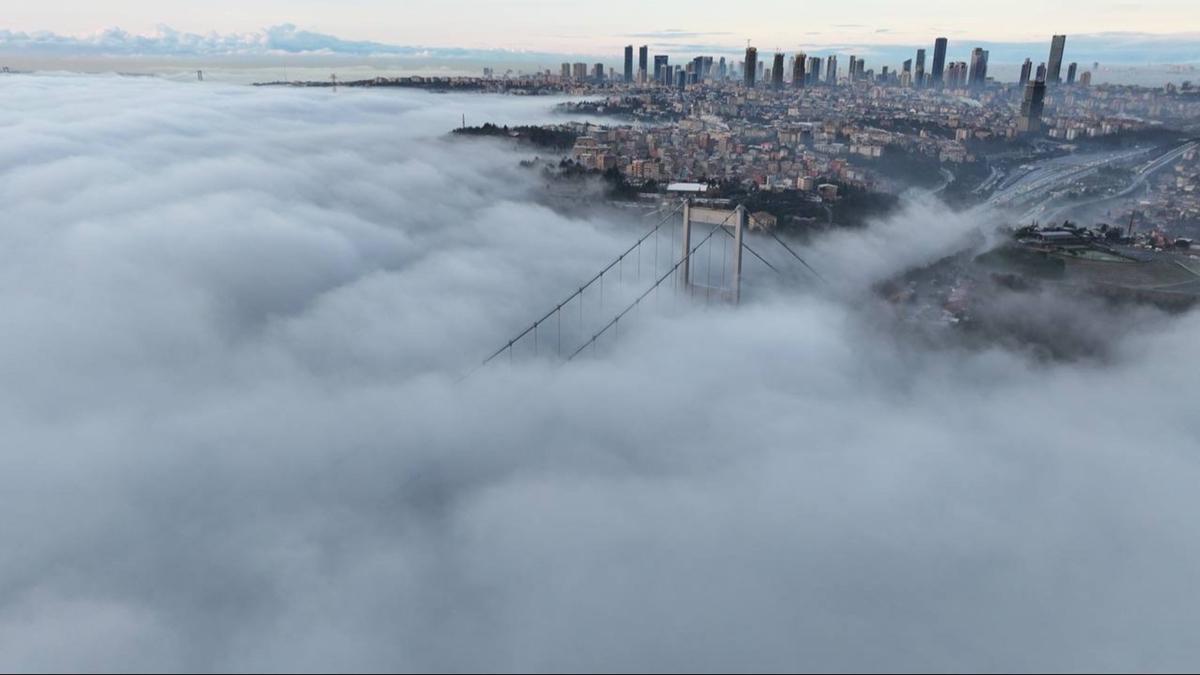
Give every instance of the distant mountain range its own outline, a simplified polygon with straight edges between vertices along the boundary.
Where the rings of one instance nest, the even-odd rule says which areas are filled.
[[[619,51],[602,55],[557,54],[533,51],[399,45],[370,41],[347,40],[335,36],[301,29],[291,24],[283,24],[248,33],[186,33],[162,25],[151,35],[134,34],[116,27],[83,36],[62,35],[47,31],[23,32],[0,29],[0,53],[45,57],[117,56],[138,57],[247,57],[305,55],[374,58],[387,57],[551,64],[559,61],[580,58],[616,65],[621,57]],[[1093,63],[1128,65],[1200,63],[1200,32],[1163,35],[1116,32],[1069,36],[1067,59],[1089,66]],[[1018,63],[1028,57],[1037,62],[1047,59],[1050,36],[1043,42],[999,42],[952,40],[950,59],[965,60],[973,47],[990,49],[992,63]],[[697,34],[655,33],[624,36],[621,41],[650,42],[652,48],[660,53],[680,55],[712,54],[736,57],[744,47],[726,43],[694,44]],[[885,64],[896,64],[912,56],[916,48],[925,47],[932,56],[932,33],[928,45],[856,44],[811,45],[809,52],[855,54]],[[704,34],[705,37],[723,39],[726,34]]]

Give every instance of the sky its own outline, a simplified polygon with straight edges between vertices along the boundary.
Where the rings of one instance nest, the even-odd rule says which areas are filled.
[[[436,3],[386,2],[379,0],[328,1],[324,0],[188,1],[111,0],[101,3],[67,0],[50,4],[3,0],[0,4],[0,30],[28,33],[46,31],[67,36],[85,36],[116,27],[137,35],[153,35],[162,25],[183,33],[242,35],[285,24],[351,41],[367,41],[394,45],[570,54],[615,54],[624,44],[646,42],[668,51],[713,52],[743,48],[748,38],[763,49],[791,50],[844,45],[925,45],[938,35],[974,43],[1047,43],[1052,33],[1099,36],[1121,32],[1123,41],[1174,41],[1177,52],[1147,58],[1155,62],[1200,61],[1195,45],[1200,11],[1187,0],[1151,0],[1147,2],[1046,3],[1027,0],[999,3],[963,3],[956,0],[931,0],[913,12],[913,6],[881,0],[798,4],[789,0],[761,0],[746,6],[711,0],[652,2],[617,0],[606,2],[507,0],[448,0]]]
[[[619,338],[567,366],[521,356],[461,378],[483,356],[553,305],[645,230],[645,222],[621,212],[555,211],[538,200],[543,180],[518,164],[530,155],[505,144],[446,138],[461,116],[510,123],[552,119],[550,99],[408,92],[268,89],[114,76],[12,75],[0,79],[0,203],[0,537],[0,670],[604,670],[1185,670],[1197,662],[1200,446],[1194,361],[1200,314],[1170,316],[1036,292],[997,303],[997,317],[1070,347],[1056,360],[1022,342],[971,343],[898,320],[871,287],[912,265],[935,261],[1005,219],[1003,212],[956,212],[915,195],[891,218],[817,238],[800,249],[828,281],[819,287],[747,264],[748,293],[741,307],[692,303],[670,296],[622,326]],[[608,294],[638,288],[627,269]]]

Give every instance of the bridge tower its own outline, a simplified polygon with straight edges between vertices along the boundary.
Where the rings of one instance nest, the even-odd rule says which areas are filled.
[[[742,269],[743,236],[748,226],[748,214],[744,207],[739,204],[733,211],[696,206],[688,198],[683,204],[682,254],[681,277],[683,288],[691,293],[696,287],[692,280],[691,257],[691,243],[692,225],[696,223],[717,226],[732,234],[734,241],[732,260],[731,288],[719,290],[729,294],[729,299],[736,305],[740,300],[740,284]]]

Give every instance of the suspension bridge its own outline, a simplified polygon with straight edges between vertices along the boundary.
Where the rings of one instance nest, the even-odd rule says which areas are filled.
[[[782,252],[812,280],[823,281],[818,273],[790,246],[769,228],[750,226],[757,223],[742,205],[699,203],[684,198],[663,214],[666,205],[649,214],[659,219],[644,234],[563,299],[491,352],[471,373],[491,364],[529,358],[551,359],[565,364],[618,338],[622,327],[644,311],[665,312],[679,307],[679,302],[737,304],[741,301],[745,255],[774,274],[783,274],[782,263],[772,263],[749,244],[751,234]]]

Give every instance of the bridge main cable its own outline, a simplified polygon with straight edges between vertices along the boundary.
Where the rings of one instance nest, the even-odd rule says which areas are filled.
[[[543,316],[534,322],[509,341],[483,360],[479,367],[485,366],[498,357],[531,332],[535,330],[542,324],[578,296],[582,295],[585,290],[600,279],[627,256],[658,231],[674,216],[683,208],[683,201],[669,212],[649,231],[584,284]]]
[[[608,330],[619,323],[619,320],[636,307],[668,278],[697,251],[720,229],[724,229],[730,217],[737,211],[731,213],[723,221],[712,228],[703,239],[693,247],[648,288],[589,339],[567,357],[566,361],[570,362],[588,347],[594,344]]]

